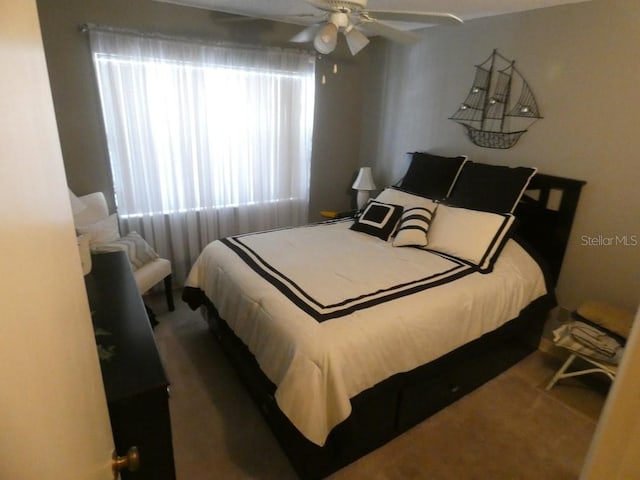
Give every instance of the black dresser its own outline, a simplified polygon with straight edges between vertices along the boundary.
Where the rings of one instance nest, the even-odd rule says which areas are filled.
[[[137,472],[122,472],[122,479],[141,480],[165,480],[176,479],[173,454],[169,408],[168,380],[158,352],[153,333],[142,299],[138,291],[127,256],[123,251],[92,256],[92,271],[84,277],[97,340],[104,355],[100,362],[114,439],[118,455],[123,456],[131,446],[139,447],[140,467]]]

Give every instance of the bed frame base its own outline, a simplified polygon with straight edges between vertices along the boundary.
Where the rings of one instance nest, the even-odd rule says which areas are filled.
[[[325,477],[384,444],[475,389],[523,359],[537,348],[548,312],[556,305],[554,295],[548,295],[537,300],[522,311],[520,316],[492,332],[432,362],[409,372],[397,374],[352,398],[352,415],[332,431],[325,445],[320,447],[307,440],[291,423],[278,407],[274,398],[275,387],[260,370],[255,358],[209,304],[206,316],[210,327],[256,403],[297,473],[302,479],[317,479]]]

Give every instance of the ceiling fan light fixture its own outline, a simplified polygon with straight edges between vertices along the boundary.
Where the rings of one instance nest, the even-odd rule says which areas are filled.
[[[334,51],[337,45],[338,27],[332,23],[326,23],[318,32],[314,38],[314,46],[317,51],[322,54],[328,54]]]
[[[329,18],[329,22],[335,25],[338,29],[343,28],[347,28],[350,24],[349,16],[347,13],[340,11],[342,12],[335,12],[331,14]]]
[[[289,41],[295,43],[305,43],[313,41],[317,33],[321,27],[318,25],[311,25],[298,33],[292,37]]]
[[[355,55],[367,45],[370,41],[367,36],[355,28],[351,23],[344,31],[345,38],[352,55],[356,56]]]

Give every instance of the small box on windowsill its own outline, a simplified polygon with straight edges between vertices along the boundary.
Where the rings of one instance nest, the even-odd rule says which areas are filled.
[[[349,211],[345,211],[341,212],[337,211],[321,211],[320,213],[323,217],[331,219],[337,219],[350,217],[354,217],[358,212],[358,210],[351,210]]]

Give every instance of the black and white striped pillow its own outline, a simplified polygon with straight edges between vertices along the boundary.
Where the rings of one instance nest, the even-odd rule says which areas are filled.
[[[427,245],[427,233],[432,220],[434,211],[423,207],[410,207],[405,209],[400,220],[393,243],[393,247],[410,246],[418,246],[423,247]]]

